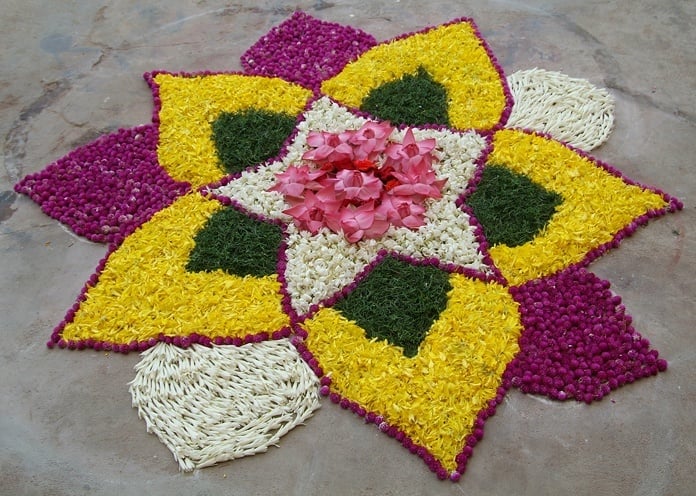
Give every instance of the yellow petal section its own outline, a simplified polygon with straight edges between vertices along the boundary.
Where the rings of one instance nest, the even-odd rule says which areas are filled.
[[[613,175],[587,158],[553,140],[540,136],[513,130],[503,130],[494,135],[493,150],[487,163],[503,165],[549,190],[556,192],[563,197],[563,203],[557,207],[556,212],[542,232],[526,244],[515,247],[499,245],[490,248],[490,256],[511,285],[517,285],[536,278],[552,274],[583,260],[590,251],[613,240],[615,235],[638,217],[650,211],[663,208],[668,204],[662,196],[644,188],[628,184],[621,178]]]
[[[371,91],[386,83],[397,80],[407,74],[415,74],[419,67],[423,67],[434,79],[446,88],[449,98],[449,117],[451,125],[458,129],[490,129],[498,123],[506,105],[506,97],[500,75],[490,58],[472,22],[464,21],[435,28],[376,46],[364,53],[356,60],[348,65],[336,76],[324,82],[321,88],[324,93],[346,105],[358,108]]]
[[[211,124],[224,112],[236,112],[251,108],[297,115],[302,112],[312,93],[308,90],[278,78],[238,75],[233,74],[184,76],[161,73],[153,77],[158,86],[161,101],[159,133],[158,158],[161,165],[175,180],[188,182],[196,187],[219,180],[226,175],[220,165],[212,138]]]
[[[455,457],[463,449],[466,436],[470,434],[478,414],[496,394],[504,371],[519,349],[517,342],[521,329],[517,306],[505,287],[454,274],[449,277],[453,288],[448,295],[448,305],[433,325],[414,358],[405,358],[400,348],[389,344],[386,340],[367,340],[365,331],[333,309],[323,309],[312,319],[304,324],[308,332],[307,345],[317,358],[326,373],[332,376],[332,388],[341,395],[385,417],[386,421],[402,430],[416,443],[425,447],[449,470],[457,469]]]
[[[161,332],[166,336],[187,336],[194,333],[210,337],[241,337],[262,332],[272,332],[290,324],[281,308],[280,285],[274,276],[260,278],[232,276],[220,270],[209,273],[190,273],[185,270],[190,251],[194,248],[194,237],[214,212],[223,207],[216,201],[211,201],[195,193],[182,197],[169,207],[158,213],[148,222],[126,239],[118,249],[110,255],[96,285],[90,288],[73,321],[67,324],[63,332],[64,340],[94,340],[122,344],[156,338]]]

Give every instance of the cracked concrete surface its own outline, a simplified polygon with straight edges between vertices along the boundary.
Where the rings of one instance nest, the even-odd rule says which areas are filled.
[[[11,495],[101,495],[316,494],[386,495],[447,494],[490,495],[690,495],[696,483],[692,460],[696,457],[695,289],[696,95],[696,3],[689,0],[630,0],[576,2],[557,0],[479,2],[439,0],[424,3],[410,0],[258,2],[105,0],[101,2],[7,0],[3,6],[0,34],[0,100],[3,167],[0,171],[0,250],[2,254],[0,382],[4,399],[0,408],[0,493]],[[145,71],[239,70],[242,51],[298,8],[322,19],[357,26],[381,40],[464,16],[473,17],[507,73],[534,67],[561,71],[609,88],[616,100],[616,129],[606,144],[592,153],[635,180],[661,188],[685,202],[685,211],[656,220],[590,267],[621,296],[638,329],[671,364],[667,372],[622,388],[596,404],[558,403],[512,391],[488,426],[461,483],[438,482],[419,459],[356,417],[329,403],[268,453],[181,475],[170,453],[138,420],[127,390],[138,356],[47,350],[44,344],[104,255],[105,247],[81,240],[44,215],[30,200],[11,191],[15,181],[105,133],[150,122],[151,96],[141,76]]]

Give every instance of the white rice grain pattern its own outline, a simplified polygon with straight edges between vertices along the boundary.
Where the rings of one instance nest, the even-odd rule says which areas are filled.
[[[549,134],[554,138],[588,152],[604,143],[613,129],[614,121],[614,100],[606,89],[596,87],[586,80],[569,77],[561,73],[539,69],[532,69],[515,72],[508,77],[508,82],[514,101],[514,107],[505,127],[526,129]]]
[[[161,343],[143,353],[141,361],[135,366],[136,378],[129,384],[133,406],[138,408],[139,417],[145,420],[148,432],[154,433],[172,452],[182,471],[189,471],[265,451],[289,431],[309,418],[319,406],[318,379],[293,346],[287,339],[248,344],[240,347],[230,346],[214,346],[210,348],[197,344],[185,349],[168,344]]]

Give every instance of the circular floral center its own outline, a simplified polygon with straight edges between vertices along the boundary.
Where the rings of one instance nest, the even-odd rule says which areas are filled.
[[[392,137],[396,129],[389,124],[368,121],[359,129],[336,133],[311,131],[306,139],[309,150],[302,155],[303,164],[289,166],[285,172],[276,175],[277,183],[269,190],[281,193],[290,207],[282,212],[291,216],[298,227],[315,234],[323,227],[344,235],[349,242],[354,243],[364,239],[377,239],[382,237],[391,226],[417,229],[425,224],[426,200],[440,198],[446,179],[438,179],[431,166],[437,160],[435,139],[416,140],[411,129],[407,129],[402,140],[398,141]]]

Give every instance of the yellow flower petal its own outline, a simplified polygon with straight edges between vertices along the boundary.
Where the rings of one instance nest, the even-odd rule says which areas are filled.
[[[353,107],[359,107],[370,91],[386,83],[400,79],[403,75],[416,73],[419,67],[423,67],[438,82],[446,88],[449,99],[449,117],[451,125],[458,129],[489,129],[498,124],[507,102],[501,75],[492,61],[473,24],[469,20],[442,26],[379,45],[362,54],[357,60],[349,64],[336,76],[324,82],[321,88],[324,93],[344,104]]]
[[[194,333],[209,337],[244,337],[249,334],[274,331],[288,325],[289,321],[281,308],[280,285],[274,276],[260,278],[232,276],[219,270],[211,273],[190,273],[185,270],[189,255],[194,246],[194,236],[202,228],[213,213],[222,207],[218,202],[208,200],[196,193],[179,198],[174,204],[160,212],[127,239],[109,258],[97,284],[90,288],[73,321],[67,324],[63,332],[64,340],[94,340],[122,344],[156,338],[162,333],[166,336],[187,336]]]
[[[630,184],[558,142],[545,137],[512,130],[503,130],[494,135],[494,148],[487,163],[503,165],[551,191],[555,191],[563,197],[563,201],[543,231],[532,240],[521,246],[513,247],[498,245],[490,249],[490,254],[496,264],[511,285],[517,285],[536,278],[552,274],[569,266],[581,262],[591,250],[612,241],[615,235],[638,217],[650,211],[663,208],[668,204],[662,196],[644,188]]]
[[[308,332],[307,345],[317,358],[326,373],[332,377],[332,389],[369,410],[384,415],[386,421],[404,432],[416,443],[425,447],[449,470],[457,469],[455,457],[463,449],[466,436],[470,434],[478,414],[496,394],[504,371],[519,349],[517,342],[521,329],[517,306],[505,287],[453,274],[450,278],[453,288],[448,295],[448,305],[434,324],[420,347],[418,354],[412,358],[405,357],[400,348],[375,339],[368,340],[364,330],[332,309],[323,309],[313,318],[304,324]]]
[[[311,96],[311,91],[277,78],[228,74],[216,75],[182,76],[162,73],[153,78],[158,87],[161,101],[158,154],[159,162],[175,180],[189,182],[196,187],[219,180],[226,175],[220,165],[212,138],[211,125],[222,112],[233,112],[251,108],[297,115],[302,112],[307,101]]]

